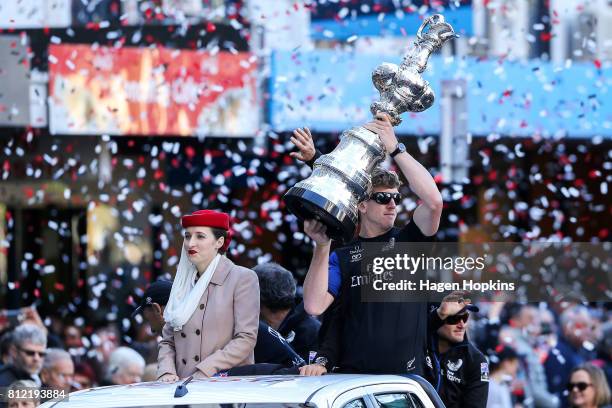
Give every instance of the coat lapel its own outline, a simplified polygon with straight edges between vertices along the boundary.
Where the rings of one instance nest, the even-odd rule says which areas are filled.
[[[233,262],[224,256],[222,256],[212,277],[209,283],[216,285],[222,285],[226,279],[231,269],[234,265]]]

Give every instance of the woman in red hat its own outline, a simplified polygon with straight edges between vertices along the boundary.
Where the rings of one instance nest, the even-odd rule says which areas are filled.
[[[160,381],[173,382],[192,375],[196,378],[209,377],[222,370],[253,363],[259,316],[259,288],[257,275],[249,269],[236,265],[224,256],[230,241],[230,218],[228,214],[210,210],[201,210],[182,217],[181,224],[185,230],[181,256],[164,315],[165,325],[162,332],[163,337],[159,347],[157,376]]]

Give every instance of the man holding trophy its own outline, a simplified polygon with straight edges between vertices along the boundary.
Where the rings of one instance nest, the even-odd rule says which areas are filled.
[[[415,302],[396,308],[374,303],[362,303],[360,286],[342,285],[342,277],[348,278],[361,275],[361,264],[352,255],[360,252],[362,242],[420,242],[429,240],[437,231],[442,210],[442,198],[433,179],[427,170],[412,157],[397,140],[387,114],[379,113],[376,120],[363,126],[380,136],[387,150],[391,152],[403,175],[422,202],[416,209],[410,222],[402,228],[394,227],[401,196],[398,190],[401,183],[396,173],[376,167],[372,175],[372,192],[369,199],[360,203],[358,208],[360,225],[359,237],[348,245],[341,247],[330,253],[331,240],[326,233],[326,226],[317,220],[305,220],[305,231],[315,243],[313,257],[304,284],[304,299],[306,311],[314,315],[320,315],[338,298],[337,307],[346,300],[351,306],[343,312],[342,320],[332,317],[326,324],[324,330],[339,331],[342,354],[332,363],[320,350],[317,364],[305,369],[307,374],[320,374],[327,371],[329,364],[336,364],[344,371],[356,372],[409,373],[424,374],[417,362],[423,361],[427,337],[427,304]],[[397,313],[402,313],[401,319],[412,323],[398,328],[396,323],[400,317]],[[382,334],[394,344],[381,348]],[[399,349],[407,355],[403,362],[398,357]],[[387,353],[393,349],[393,355],[386,358],[378,353]],[[403,344],[406,338],[411,338],[411,348]],[[378,310],[382,306],[385,310]]]
[[[420,75],[426,67],[429,56],[447,40],[455,36],[452,27],[438,14],[424,21],[417,34],[417,40],[399,65],[384,63],[373,72],[373,81],[382,98],[370,107],[376,119],[361,126],[345,131],[339,144],[332,153],[322,156],[315,161],[312,175],[289,190],[284,198],[290,211],[304,220],[304,231],[315,243],[312,260],[304,283],[304,300],[306,312],[319,316],[331,306],[322,328],[322,345],[313,364],[303,367],[301,373],[307,375],[320,375],[337,366],[343,372],[382,374],[425,374],[425,352],[427,345],[428,306],[426,302],[382,303],[361,301],[361,289],[356,278],[360,277],[362,244],[370,242],[384,243],[429,241],[438,230],[443,203],[441,195],[430,173],[398,142],[393,127],[401,122],[399,115],[406,111],[423,111],[432,105],[434,96],[429,84]],[[408,224],[400,228],[394,226],[401,197],[398,189],[401,184],[397,174],[377,166],[388,155],[392,158],[413,191],[421,201]],[[314,150],[309,132],[297,130],[292,141],[300,151],[291,155],[306,162],[310,159]],[[331,238],[349,243],[330,253]],[[358,224],[358,237],[352,240]]]

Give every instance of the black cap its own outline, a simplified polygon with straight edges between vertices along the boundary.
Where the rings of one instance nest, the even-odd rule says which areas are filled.
[[[132,318],[141,312],[143,308],[151,304],[156,303],[161,306],[165,306],[168,302],[172,286],[172,282],[167,280],[159,280],[150,284],[145,291],[142,299],[140,304],[132,314]]]
[[[473,304],[468,304],[470,305],[466,305],[460,313],[466,310],[471,312],[475,312],[475,313],[479,312],[479,307]]]
[[[495,367],[499,366],[502,361],[515,359],[519,358],[519,354],[511,347],[505,344],[499,344],[495,349],[489,356],[490,363]]]

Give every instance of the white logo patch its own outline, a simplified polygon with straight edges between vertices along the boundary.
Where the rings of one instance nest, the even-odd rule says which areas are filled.
[[[455,362],[448,361],[447,363],[447,367],[449,371],[456,371],[460,369],[463,363],[462,359],[459,359]]]
[[[426,356],[426,363],[428,367],[433,369],[433,366],[430,356]]]
[[[406,365],[406,371],[410,371],[415,369],[415,367],[414,365],[416,357],[413,357],[413,359],[409,360]]]

